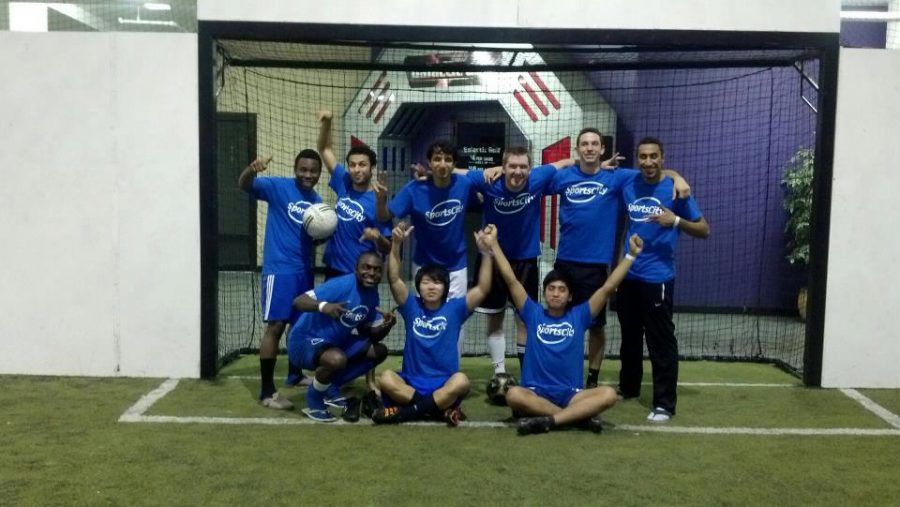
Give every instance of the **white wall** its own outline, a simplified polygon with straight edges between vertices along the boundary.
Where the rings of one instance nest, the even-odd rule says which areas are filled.
[[[895,203],[898,166],[893,150],[900,138],[900,51],[843,49],[840,57],[839,84],[831,223],[822,384],[828,387],[900,387],[900,324],[895,313],[900,302],[900,237],[897,233],[900,213]]]
[[[58,33],[34,34],[0,32],[0,61],[4,61],[4,82],[0,102],[0,164],[4,175],[0,191],[0,228],[4,235],[0,284],[0,373],[150,376],[199,376],[199,239],[196,35],[189,34]]]
[[[840,0],[640,0],[601,0],[597,1],[575,0],[428,0],[338,0],[327,2],[316,0],[268,0],[264,2],[244,0],[198,0],[198,18],[202,20],[287,22],[439,26],[444,27],[479,26],[507,27],[718,30],[818,32],[838,32],[840,27]]]

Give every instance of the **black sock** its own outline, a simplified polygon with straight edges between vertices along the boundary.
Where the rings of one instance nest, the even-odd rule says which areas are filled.
[[[587,380],[588,383],[598,383],[599,369],[596,369],[590,368]]]
[[[517,357],[519,364],[520,368],[520,372],[521,372],[523,364],[526,346],[524,345],[517,345]]]
[[[274,379],[274,371],[276,362],[276,358],[260,358],[261,399],[269,397],[276,392],[273,377]]]
[[[409,421],[423,418],[428,414],[437,409],[436,403],[432,395],[422,396],[417,393],[409,404],[400,409],[399,416],[400,421]]]

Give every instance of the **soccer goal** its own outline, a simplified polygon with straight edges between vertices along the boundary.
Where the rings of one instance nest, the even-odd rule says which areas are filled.
[[[203,246],[203,372],[208,377],[237,352],[257,349],[262,329],[259,296],[265,209],[237,188],[237,174],[256,156],[274,156],[271,173],[289,177],[294,157],[303,148],[315,148],[319,128],[315,114],[318,109],[332,110],[334,148],[339,160],[356,143],[371,146],[393,192],[411,179],[410,164],[425,162],[425,147],[436,139],[448,139],[458,148],[457,161],[463,169],[499,166],[504,147],[527,146],[535,165],[572,156],[577,133],[586,126],[603,132],[607,156],[620,152],[624,167],[635,167],[635,142],[647,135],[663,141],[666,165],[684,175],[713,233],[706,242],[682,237],[676,257],[675,306],[676,333],[683,358],[775,362],[816,385],[820,371],[830,183],[837,39],[823,34],[758,34],[645,32],[469,29],[437,33],[420,27],[361,27],[200,22],[201,182]],[[543,198],[541,277],[552,266],[559,239],[558,196]],[[486,318],[478,313],[467,322],[463,354],[487,354]],[[620,335],[613,300],[608,315],[606,356],[618,355]],[[324,169],[317,189],[326,202],[335,203]],[[508,352],[515,353],[512,309],[505,321]],[[403,349],[402,325],[385,342],[393,352]],[[466,218],[472,230],[481,223],[480,209],[469,209]],[[787,229],[802,207],[806,214],[799,233]],[[799,176],[811,193],[786,192]],[[798,294],[808,292],[809,300],[798,305]],[[381,299],[387,304],[391,297],[384,286]],[[475,250],[470,246],[470,276]]]

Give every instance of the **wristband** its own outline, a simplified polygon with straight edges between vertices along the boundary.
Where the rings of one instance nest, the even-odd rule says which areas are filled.
[[[629,253],[626,253],[625,255],[625,259],[627,259],[633,261],[635,260],[635,256]]]
[[[681,217],[676,215],[675,220],[672,227],[677,229],[681,220]]]
[[[318,304],[318,311],[322,313],[323,309],[328,303],[327,301],[323,301]]]

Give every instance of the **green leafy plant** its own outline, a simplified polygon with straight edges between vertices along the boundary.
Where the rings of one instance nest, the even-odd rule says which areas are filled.
[[[814,169],[814,151],[810,148],[800,148],[786,165],[782,183],[785,193],[784,206],[789,216],[785,230],[790,234],[791,238],[788,244],[789,250],[787,258],[791,264],[807,264],[809,260],[810,242],[810,220],[813,190],[812,185]]]

